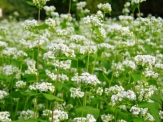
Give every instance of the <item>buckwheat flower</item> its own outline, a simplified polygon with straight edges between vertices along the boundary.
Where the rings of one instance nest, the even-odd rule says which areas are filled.
[[[8,96],[8,93],[6,91],[2,90],[0,90],[0,100],[1,100],[7,96]]]
[[[37,21],[33,19],[34,20],[25,20],[25,21],[22,25],[25,30],[29,30],[38,25]]]
[[[0,49],[6,48],[8,44],[6,42],[0,41]]]
[[[72,35],[70,38],[70,40],[76,43],[81,43],[85,40],[86,40],[85,36],[81,35]]]
[[[130,110],[131,113],[135,116],[137,116],[141,111],[141,109],[137,107],[137,105],[133,106],[132,106]]]
[[[55,27],[57,23],[56,22],[54,19],[50,18],[49,18],[45,20],[45,23],[50,26],[53,27]]]
[[[73,119],[72,122],[86,122],[87,119],[84,117],[77,117]]]
[[[17,81],[15,87],[18,88],[24,88],[26,86],[26,82],[19,80],[21,81]]]
[[[147,114],[148,110],[148,108],[140,108],[141,110],[141,112],[140,112],[143,117]]]
[[[3,122],[11,122],[11,119],[8,117],[10,117],[10,113],[6,111],[0,111],[0,121]]]
[[[112,9],[110,4],[109,3],[101,4],[101,3],[96,6],[101,10],[105,12],[103,13],[111,13]]]
[[[144,2],[142,1],[147,1],[145,0],[131,0],[131,4],[138,4]]]
[[[157,73],[156,73],[150,69],[147,69],[143,72],[141,73],[146,77],[150,77],[155,79],[158,78],[159,74]]]
[[[160,119],[163,119],[163,110],[162,112],[160,109],[159,114]]]
[[[98,87],[96,91],[96,94],[100,96],[101,96],[103,92],[103,88],[102,87]]]
[[[56,87],[51,84],[53,83],[43,82],[41,83],[35,83],[29,86],[29,89],[32,90],[39,90],[41,92],[46,92],[51,91],[49,92],[54,92],[55,88]]]
[[[125,92],[119,92],[118,94],[114,95],[111,96],[111,104],[114,106],[117,102],[121,102],[123,99],[125,94],[123,93]]]
[[[144,119],[148,121],[153,122],[155,121],[154,117],[149,113],[147,113],[144,117]]]
[[[45,105],[41,103],[39,103],[37,107],[38,107],[39,110],[41,110],[45,109]]]
[[[117,94],[119,92],[123,92],[124,90],[125,89],[121,86],[115,85],[116,86],[112,86],[109,88],[105,88],[105,93],[106,95],[113,94]]]
[[[55,61],[51,64],[54,65],[52,66],[59,67],[60,69],[67,70],[71,68],[71,60],[65,60],[61,61],[57,60],[53,60]]]
[[[120,119],[122,120],[117,120],[117,122],[128,122],[126,120]]]
[[[91,15],[92,16],[88,16],[84,17],[82,21],[86,24],[91,24],[93,26],[97,27],[101,27],[102,26],[102,22],[97,16]]]
[[[138,68],[137,67],[135,63],[136,62],[134,62],[130,60],[124,60],[122,64],[125,66],[130,68],[134,70]]]
[[[54,55],[56,56],[60,56],[65,55],[67,57],[75,57],[75,55],[74,50],[70,49],[67,45],[63,44],[52,44],[47,47],[49,49],[47,50],[53,51]]]
[[[101,118],[102,122],[107,122],[112,121],[115,117],[113,115],[109,114],[104,114],[100,116],[102,117]]]
[[[78,10],[82,10],[86,5],[86,2],[84,1],[80,1],[82,2],[78,2],[76,5]]]
[[[64,121],[68,119],[68,115],[67,112],[59,110],[54,110],[53,115],[53,120],[54,118],[53,122],[59,122]],[[52,122],[52,117],[50,117],[49,120],[50,121]]]
[[[25,74],[37,74],[36,63],[36,61],[32,59],[26,59],[25,61],[27,64],[28,68],[29,69],[25,70]]]
[[[161,63],[157,63],[156,65],[155,63],[155,68],[159,69],[163,69],[163,64]]]
[[[16,48],[8,47],[2,51],[2,54],[6,56],[10,56],[9,57],[13,56],[17,53],[17,49]]]
[[[125,97],[129,99],[130,100],[136,100],[136,96],[134,92],[132,90],[129,90],[125,93]]]
[[[24,119],[25,120],[37,118],[38,116],[35,112],[31,110],[26,110],[28,111],[22,111],[20,112],[20,116],[17,118],[21,119]]]
[[[23,57],[26,57],[27,55],[27,53],[21,50],[20,50],[18,51],[17,51],[13,58],[16,59]]]
[[[126,105],[121,105],[117,107],[120,108],[122,110],[127,111],[127,109]]]
[[[50,1],[48,0],[33,0],[34,5],[39,9],[42,9],[45,5],[47,1]]]
[[[105,18],[104,17],[103,13],[101,12],[103,11],[98,10],[97,13],[97,17],[101,19]]]
[[[103,50],[101,49],[108,50],[113,50],[115,47],[114,46],[107,43],[100,43],[102,44],[98,44],[97,47],[98,49]]]
[[[19,72],[19,68],[15,66],[9,65],[5,65],[2,69],[2,73],[7,76],[14,75],[12,74],[17,74]]]
[[[1,26],[0,29],[0,33],[5,34],[7,33],[8,28],[7,27]]]
[[[73,98],[82,98],[84,96],[84,92],[83,91],[82,93],[80,88],[70,88],[71,95],[69,95]]]
[[[45,6],[42,8],[46,11],[46,15],[49,15],[57,9],[53,6]]]
[[[148,55],[137,55],[137,57],[136,55],[134,59],[137,64],[141,64],[143,66],[147,64],[152,65],[154,65],[156,61],[156,58],[154,56]]]
[[[89,122],[96,122],[96,120],[93,115],[89,114],[87,114],[86,121]]]
[[[43,110],[42,116],[45,117],[50,117],[52,113],[52,111],[47,109],[45,110]]]
[[[81,81],[81,83],[85,83],[85,84],[97,86],[95,85],[100,84],[102,83],[97,79],[96,75],[89,74],[88,72],[83,72],[80,77]]]

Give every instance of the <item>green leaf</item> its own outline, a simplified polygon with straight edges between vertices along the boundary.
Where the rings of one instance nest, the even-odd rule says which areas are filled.
[[[48,25],[44,23],[44,24],[39,25],[34,27],[33,29],[43,30],[48,28],[49,26]]]
[[[28,4],[32,6],[36,6],[35,5],[34,3],[30,1],[26,1],[27,3]]]
[[[99,117],[100,111],[99,109],[91,107],[92,106],[87,106],[83,107],[80,107],[75,109],[76,115],[79,117],[86,116],[87,114],[91,114],[97,119]]]
[[[134,81],[136,81],[140,80],[141,74],[139,74],[133,73],[135,74],[131,74],[131,78],[132,77]]]
[[[29,120],[19,119],[21,120],[11,121],[14,122],[45,122],[43,121],[38,121],[35,119],[27,119]]]
[[[54,100],[63,102],[64,100],[51,94],[49,94],[43,93],[42,95],[48,100],[53,101]]]
[[[134,117],[133,122],[145,122],[143,118],[135,118]]]
[[[95,98],[91,99],[91,105],[95,105],[99,103],[100,103],[101,100],[98,98]]]
[[[23,97],[23,94],[19,91],[14,91],[10,93],[10,96],[14,98],[18,98]]]

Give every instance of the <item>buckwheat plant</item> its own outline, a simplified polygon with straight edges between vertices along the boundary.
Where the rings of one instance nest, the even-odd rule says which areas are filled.
[[[0,25],[0,115],[0,121],[5,122],[11,121],[16,122],[24,121],[31,122],[97,122],[161,122],[163,119],[162,95],[163,97],[163,75],[162,71],[163,67],[163,56],[162,52],[163,44],[162,31],[163,33],[163,19],[160,17],[156,17],[149,15],[146,17],[139,16],[138,18],[134,18],[130,13],[138,9],[143,0],[132,0],[126,1],[123,11],[123,15],[121,15],[116,18],[111,18],[104,15],[113,12],[109,3],[99,4],[97,13],[87,15],[86,2],[79,2],[75,0],[68,2],[75,2],[77,10],[81,12],[82,16],[71,16],[71,6],[67,14],[60,14],[55,11],[55,6],[46,6],[47,0],[34,0],[28,3],[35,6],[38,10],[38,20],[30,19],[17,22],[16,19],[10,20],[1,20]],[[45,20],[40,20],[40,9],[46,10],[47,16]]]

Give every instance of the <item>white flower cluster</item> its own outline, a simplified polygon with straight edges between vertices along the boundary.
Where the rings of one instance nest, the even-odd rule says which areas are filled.
[[[6,65],[2,67],[2,73],[7,76],[11,76],[11,75],[19,73],[20,71],[18,67],[11,65]]]
[[[17,53],[17,49],[13,47],[11,48],[12,47],[9,47],[5,48],[2,52],[2,54],[6,56],[10,56],[10,57],[15,55]]]
[[[78,2],[76,5],[78,10],[84,10],[82,9],[86,6],[86,2],[84,1],[80,1],[82,2]]]
[[[148,88],[141,88],[138,86],[136,86],[136,92],[139,94],[138,99],[140,101],[149,101],[151,96],[154,94],[157,89],[158,88],[153,87],[155,86],[151,86]]]
[[[13,58],[16,59],[20,58],[28,56],[27,55],[27,53],[21,50],[20,50],[18,51],[17,51]]]
[[[106,95],[117,94],[119,92],[125,91],[123,90],[125,89],[121,86],[115,85],[116,86],[112,86],[109,88],[105,88],[105,93]]]
[[[81,35],[72,35],[70,38],[71,41],[77,43],[81,43],[86,40],[85,36]]]
[[[117,122],[128,122],[126,120],[120,119],[122,120],[117,120]]]
[[[103,94],[103,88],[102,87],[98,87],[96,91],[96,94],[100,96]]]
[[[115,117],[113,115],[109,114],[105,115],[107,114],[103,114],[102,116],[101,114],[101,118],[102,122],[107,122],[112,121]]]
[[[0,111],[0,122],[11,122],[11,119],[8,117],[10,117],[10,113],[6,111]]]
[[[144,119],[145,121],[149,121],[154,122],[155,120],[151,114],[149,113],[148,112],[148,108],[140,108],[136,106],[138,105],[135,105],[131,107],[130,112],[135,116],[141,115]]]
[[[63,44],[52,44],[50,45],[46,48],[49,48],[47,49],[53,52],[55,56],[63,56],[64,55],[68,57],[75,57],[75,55],[74,50],[70,49],[67,45]]]
[[[45,22],[48,26],[53,27],[55,27],[57,24],[55,20],[51,18],[49,18],[45,20]]]
[[[26,59],[25,61],[27,64],[28,68],[29,69],[25,70],[25,74],[37,74],[36,63],[36,61],[32,59]]]
[[[150,77],[155,79],[158,78],[159,74],[154,72],[152,69],[150,69],[146,68],[144,72],[141,73],[146,77]]]
[[[8,27],[1,26],[0,29],[0,33],[5,34],[6,34],[8,29],[6,28]]]
[[[73,98],[82,98],[84,96],[84,92],[83,91],[82,93],[80,88],[70,88],[71,96]]]
[[[26,86],[26,82],[22,81],[17,81],[15,87],[19,89],[20,88],[24,88]]]
[[[131,4],[138,4],[144,2],[142,1],[147,1],[145,0],[131,0]]]
[[[70,69],[71,65],[71,60],[65,60],[61,61],[57,60],[53,60],[55,61],[52,63],[53,66],[58,67],[61,69],[67,70]]]
[[[8,96],[8,93],[6,91],[2,90],[0,90],[0,100],[1,100],[7,96]]]
[[[160,119],[163,119],[163,111],[160,110],[159,113]]]
[[[25,30],[29,30],[38,25],[37,21],[33,19],[34,20],[25,20],[25,21],[22,25]]]
[[[112,9],[110,4],[109,3],[101,4],[102,3],[98,4],[98,6],[97,7],[101,10],[105,12],[103,13],[111,13]]]
[[[52,117],[49,118],[49,121],[51,122],[59,122],[64,121],[68,119],[68,115],[67,112],[59,110],[54,110],[53,115],[53,119],[55,120],[52,121]],[[51,111],[51,113],[52,113],[52,112]]]
[[[46,92],[51,91],[49,92],[54,92],[55,88],[56,87],[51,84],[53,83],[43,82],[41,83],[35,83],[29,86],[29,89],[32,90],[39,90],[41,92]]]
[[[34,5],[39,9],[42,9],[46,3],[46,2],[50,0],[33,0]]]
[[[147,65],[151,66],[155,64],[156,60],[155,56],[147,55],[137,55],[137,57],[136,55],[134,59],[136,63],[142,65],[143,66]]]
[[[83,18],[84,25],[85,24],[91,24],[93,26],[97,27],[101,27],[102,25],[102,20],[99,19],[98,16],[90,15],[92,16],[87,16]]]
[[[77,84],[82,83],[95,86],[98,84],[102,84],[101,83],[97,78],[96,75],[89,74],[90,73],[86,72],[82,73],[79,77],[77,73],[74,77],[73,76],[71,80],[77,83]]]
[[[138,68],[137,67],[134,61],[126,59],[127,60],[125,60],[121,63],[126,67],[130,68],[134,70]]]
[[[72,120],[72,122],[96,122],[96,120],[93,115],[89,114],[87,114],[87,117],[77,117]]]
[[[134,100],[136,100],[136,94],[131,90],[127,90],[129,91],[123,91],[119,92],[116,94],[111,96],[111,105],[115,106],[114,105],[118,102],[122,102],[121,101],[126,98],[133,101]]]
[[[26,120],[30,119],[37,118],[38,115],[33,111],[32,110],[28,110],[26,111],[22,111],[20,112],[20,116],[17,118]]]
[[[0,41],[0,49],[5,48],[6,48],[8,44],[6,42]]]
[[[107,51],[112,50],[115,48],[114,46],[107,43],[100,43],[102,44],[98,44],[97,47],[98,49],[103,50],[101,49],[105,50],[109,50]]]
[[[56,10],[57,9],[53,6],[45,6],[43,7],[46,12],[46,15],[51,15],[52,12]]]
[[[67,75],[63,74],[59,74],[58,77],[58,81],[61,82],[68,81],[69,79]],[[45,70],[46,73],[54,82],[57,78],[57,73],[56,75],[48,70]]]

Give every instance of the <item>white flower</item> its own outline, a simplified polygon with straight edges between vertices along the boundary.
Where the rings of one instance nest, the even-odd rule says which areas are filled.
[[[25,21],[22,25],[25,30],[29,30],[38,25],[37,21],[33,19],[34,20],[25,20]]]
[[[6,111],[0,111],[0,121],[3,122],[11,122],[11,119],[8,117],[10,117],[10,113]]]
[[[110,4],[109,3],[101,4],[102,3],[98,4],[97,8],[98,6],[98,8],[106,13],[111,13],[112,9]]]
[[[137,107],[137,105],[133,106],[132,106],[130,110],[130,113],[131,111],[133,115],[137,116],[141,111],[141,109]]]
[[[102,117],[101,118],[102,122],[108,122],[113,120],[114,118],[114,116],[110,114],[106,114],[108,115],[104,114],[100,116]]]
[[[153,122],[155,121],[154,117],[149,113],[147,113],[144,118],[145,120]]]
[[[18,88],[24,88],[26,86],[26,82],[22,81],[17,81],[15,87]]]
[[[84,92],[83,91],[82,93],[80,88],[70,88],[71,96],[73,98],[82,98],[84,96]]]
[[[33,0],[34,5],[39,9],[42,9],[46,3],[46,2],[50,0]]]
[[[159,113],[160,118],[163,119],[163,111],[160,110]]]
[[[21,119],[28,120],[28,119],[37,118],[38,115],[33,111],[32,110],[28,110],[26,111],[22,111],[20,112],[20,116],[17,118]]]
[[[101,96],[103,92],[103,88],[102,87],[98,87],[96,91],[96,95],[97,94]]]
[[[4,97],[8,96],[8,93],[6,91],[2,90],[0,90],[0,99],[1,101]]]
[[[45,20],[45,23],[50,26],[53,27],[57,26],[56,25],[56,23],[54,19],[50,18],[49,18]]]

